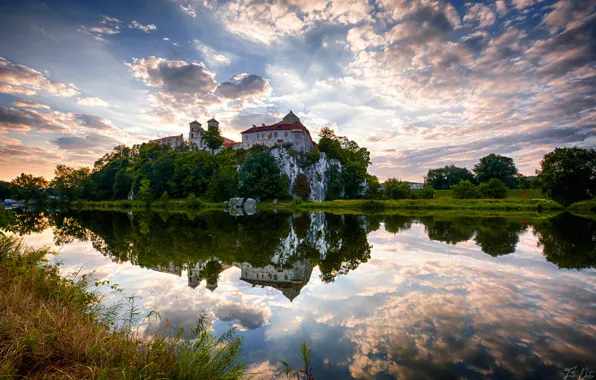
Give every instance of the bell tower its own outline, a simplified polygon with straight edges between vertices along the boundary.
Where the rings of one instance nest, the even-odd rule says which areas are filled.
[[[207,124],[209,129],[212,128],[218,128],[219,130],[219,122],[215,119],[213,118],[209,120],[208,119]]]
[[[204,130],[201,125],[198,121],[195,120],[190,123],[189,122],[190,127],[189,134],[189,139],[188,139],[191,144],[194,143],[197,147],[198,148],[202,148],[202,136],[204,132]]]

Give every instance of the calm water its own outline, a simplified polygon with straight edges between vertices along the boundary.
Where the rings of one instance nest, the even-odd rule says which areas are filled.
[[[455,217],[451,216],[372,216],[305,213],[300,215],[270,214],[236,217],[220,212],[197,215],[146,213],[83,212],[72,214],[20,214],[20,228],[30,245],[52,245],[58,250],[63,272],[94,271],[94,278],[120,285],[126,295],[136,295],[136,304],[144,314],[156,309],[171,323],[157,326],[164,332],[195,324],[200,313],[206,313],[220,334],[234,325],[244,339],[242,359],[268,379],[279,371],[280,360],[288,360],[297,368],[300,343],[305,339],[314,352],[313,366],[317,379],[378,379],[509,378],[564,379],[565,369],[577,366],[576,379],[584,368],[596,371],[596,222],[565,213],[548,219]],[[120,298],[103,285],[107,304]]]

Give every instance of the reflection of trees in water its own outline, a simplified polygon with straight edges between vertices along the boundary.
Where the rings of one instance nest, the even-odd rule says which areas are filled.
[[[428,235],[431,240],[436,240],[451,244],[472,240],[486,253],[492,256],[498,256],[513,253],[519,240],[519,234],[527,229],[527,225],[523,222],[501,217],[482,218],[462,217],[456,217],[444,220],[434,217],[425,217],[420,219],[424,223]]]
[[[472,240],[487,254],[497,256],[514,252],[519,241],[519,234],[528,228],[522,219],[495,217],[490,218],[437,216],[416,217],[396,215],[366,216],[316,213],[286,214],[264,214],[235,218],[220,212],[196,214],[177,214],[145,212],[128,213],[84,211],[80,212],[51,214],[50,218],[43,213],[18,213],[12,229],[24,234],[37,233],[53,226],[55,244],[62,245],[76,240],[85,241],[90,240],[96,249],[118,262],[127,261],[149,268],[162,268],[172,265],[183,267],[192,262],[207,261],[216,256],[225,265],[245,262],[254,267],[264,267],[268,265],[290,265],[299,258],[307,258],[320,268],[322,281],[331,282],[339,275],[348,273],[370,258],[371,249],[366,234],[379,228],[381,221],[388,232],[397,233],[410,229],[414,219],[422,221],[430,239],[452,244]],[[562,214],[534,225],[534,230],[548,260],[563,268],[579,268],[594,267],[596,262],[596,222],[569,214]]]
[[[569,213],[562,213],[534,226],[534,232],[538,237],[538,245],[543,247],[543,253],[547,260],[562,268],[575,269],[592,268],[596,268],[596,221],[576,216]]]

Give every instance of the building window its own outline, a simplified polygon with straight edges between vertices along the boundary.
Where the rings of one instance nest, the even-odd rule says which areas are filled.
[[[191,133],[191,139],[194,138],[194,133]]]
[[[275,138],[279,137],[278,136],[278,132],[275,132],[274,135]]]
[[[284,135],[287,139],[288,136],[288,132],[285,132]]]

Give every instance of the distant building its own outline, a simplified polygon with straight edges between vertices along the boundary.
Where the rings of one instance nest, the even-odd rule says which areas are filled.
[[[165,137],[157,139],[152,140],[150,141],[156,143],[161,146],[167,145],[173,148],[183,145],[184,141],[183,134],[179,134],[181,135]]]
[[[220,260],[213,258],[210,260],[189,265],[187,274],[188,278],[188,286],[194,289],[205,279],[206,281],[206,288],[213,292],[218,286],[218,278],[220,273],[231,267],[231,266],[222,264]]]
[[[280,121],[272,125],[263,125],[259,127],[253,125],[253,127],[241,132],[242,136],[241,149],[248,149],[255,145],[262,145],[272,147],[290,143],[291,148],[297,151],[304,152],[309,152],[313,150],[314,145],[308,129],[303,125],[298,117],[291,111]]]
[[[240,279],[255,286],[259,285],[262,287],[268,286],[280,290],[285,297],[292,301],[299,295],[301,290],[309,282],[313,267],[310,260],[299,260],[290,267],[286,268],[281,267],[277,268],[271,265],[266,266],[261,268],[255,267],[248,263],[234,263],[234,266],[241,268],[241,275]]]
[[[409,182],[405,181],[403,182],[405,183],[409,186],[411,190],[419,190],[423,188],[424,187],[424,183]]]

